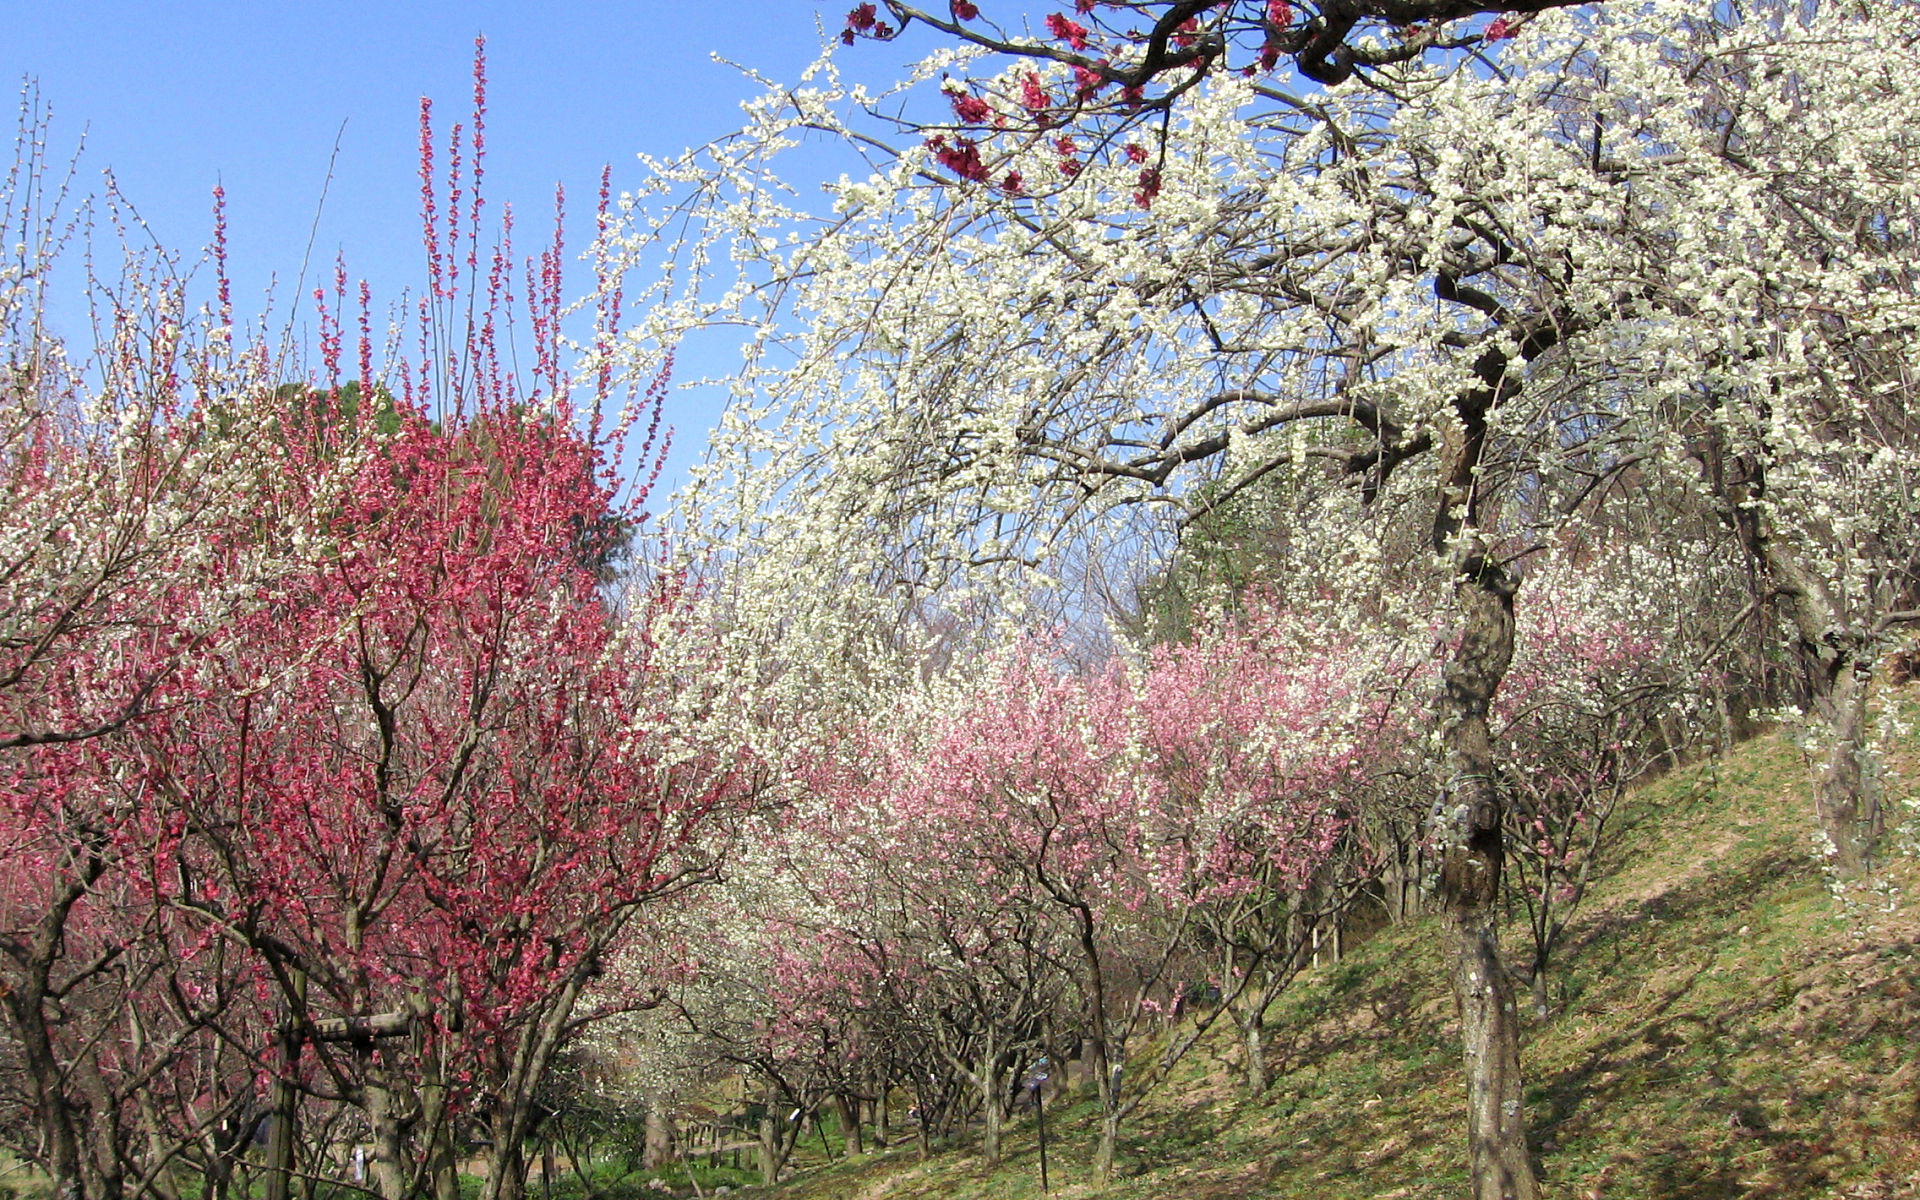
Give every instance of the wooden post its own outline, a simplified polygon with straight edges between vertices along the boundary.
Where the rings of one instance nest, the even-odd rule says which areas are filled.
[[[277,1034],[280,1069],[272,1085],[266,1168],[266,1200],[289,1200],[293,1152],[293,1121],[297,1103],[296,1079],[303,1038],[299,1022],[305,999],[306,977],[303,971],[295,969],[288,972],[294,995],[286,1004]]]
[[[277,1034],[281,1070],[273,1083],[270,1099],[270,1124],[265,1169],[265,1200],[292,1200],[294,1121],[297,1110],[298,1091],[296,1079],[298,1063],[306,1037],[301,1022],[307,983],[305,973],[296,969],[288,972],[293,992]],[[355,1018],[333,1018],[309,1022],[315,1042],[333,1042],[401,1036],[410,1029],[410,1014],[402,1011]]]
[[[1044,1112],[1044,1078],[1032,1086],[1038,1132],[1039,1152],[1039,1161],[1043,1197],[1049,1193],[1047,1136]]]

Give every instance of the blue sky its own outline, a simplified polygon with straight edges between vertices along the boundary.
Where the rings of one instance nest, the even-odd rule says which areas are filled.
[[[439,129],[469,112],[472,38],[485,33],[489,58],[488,195],[493,206],[510,200],[521,218],[520,251],[533,250],[528,218],[549,214],[553,184],[564,182],[576,217],[588,214],[602,163],[612,164],[616,189],[640,181],[636,153],[670,154],[733,129],[750,86],[736,71],[711,61],[714,51],[777,78],[794,78],[819,49],[818,9],[832,32],[843,18],[847,0],[821,6],[809,0],[624,0],[618,3],[367,2],[131,3],[52,0],[0,5],[0,62],[15,81],[32,76],[54,112],[52,147],[61,155],[86,131],[83,184],[97,191],[101,170],[110,168],[162,244],[194,250],[210,240],[212,187],[226,187],[237,309],[256,311],[271,277],[279,276],[282,312],[318,212],[313,270],[327,271],[336,251],[385,298],[420,280],[417,156],[418,99],[432,95]],[[712,419],[711,405],[682,396],[673,414],[684,463]],[[885,80],[909,57],[905,48],[863,47],[862,74]],[[716,346],[682,367],[682,377],[725,370],[725,354]],[[340,150],[323,210],[320,201],[336,136]]]

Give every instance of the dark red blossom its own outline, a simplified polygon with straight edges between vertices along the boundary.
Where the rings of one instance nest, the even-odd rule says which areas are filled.
[[[1516,35],[1519,23],[1516,19],[1509,15],[1503,15],[1490,23],[1487,27],[1484,34],[1485,40],[1494,41],[1511,38]]]
[[[973,125],[981,125],[986,123],[992,115],[991,107],[983,98],[964,91],[951,90],[947,93],[956,118],[964,124]]]
[[[1062,135],[1053,142],[1053,147],[1059,156],[1057,163],[1060,172],[1069,178],[1075,177],[1081,172],[1083,165],[1078,158],[1079,149],[1074,138]]]
[[[861,3],[848,13],[845,27],[841,35],[842,43],[850,45],[860,36],[864,35],[882,40],[892,37],[895,31],[891,26],[879,20],[876,7],[873,3]]]
[[[1052,107],[1053,101],[1037,74],[1030,73],[1021,80],[1021,103],[1027,110],[1037,113],[1044,112]]]
[[[1140,173],[1138,179],[1139,188],[1133,193],[1133,202],[1142,209],[1149,209],[1162,190],[1162,172],[1157,168],[1145,168]]]
[[[1000,184],[1001,190],[1010,195],[1020,195],[1024,190],[1024,178],[1018,170],[1008,172]]]
[[[953,0],[951,9],[956,19],[964,21],[973,20],[979,18],[979,10],[977,5],[967,0]]]
[[[936,160],[946,169],[964,181],[984,182],[990,175],[980,156],[978,145],[973,139],[960,138],[950,143],[942,136],[937,135],[927,140],[926,144],[935,151]]]
[[[1294,18],[1294,10],[1288,0],[1268,0],[1266,11],[1266,21],[1268,28],[1268,35],[1260,54],[1260,69],[1270,71],[1276,67],[1283,54],[1279,39],[1283,30],[1290,26]],[[1254,73],[1249,69],[1248,74]]]
[[[1047,16],[1046,23],[1049,32],[1057,39],[1065,40],[1073,50],[1084,50],[1088,43],[1089,29],[1060,13],[1054,13]],[[1081,7],[1080,12],[1088,11],[1087,7]]]
[[[1137,143],[1127,143],[1124,149],[1128,161],[1136,164],[1144,162],[1148,156],[1147,150]]]

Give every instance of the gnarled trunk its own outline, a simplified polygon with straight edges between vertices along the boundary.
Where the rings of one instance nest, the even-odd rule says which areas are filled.
[[[864,1149],[858,1101],[852,1099],[845,1093],[838,1093],[833,1097],[843,1142],[842,1151],[844,1155],[850,1156],[864,1153]]]
[[[1093,1163],[1096,1186],[1103,1187],[1111,1180],[1117,1149],[1117,1137],[1121,1118],[1116,1104],[1103,1109],[1098,1142]]]
[[[1877,769],[1866,723],[1871,666],[1866,659],[1856,658],[1842,665],[1832,680],[1815,694],[1816,710],[1825,721],[1830,740],[1825,765],[1815,787],[1816,814],[1823,832],[1833,846],[1835,865],[1842,876],[1851,878],[1871,869],[1874,852],[1884,831],[1884,814],[1879,803]]]
[[[1513,581],[1502,568],[1476,553],[1465,557],[1455,590],[1460,623],[1458,645],[1446,666],[1439,708],[1444,786],[1434,819],[1440,863],[1440,892],[1451,957],[1451,979],[1460,1017],[1467,1084],[1470,1162],[1476,1200],[1535,1200],[1538,1190],[1528,1154],[1514,997],[1498,948],[1497,914],[1503,853],[1503,809],[1495,773],[1488,719],[1489,705],[1510,664],[1514,646]]]
[[[1803,684],[1809,692],[1814,713],[1826,727],[1827,759],[1815,786],[1815,815],[1832,848],[1835,866],[1843,877],[1854,877],[1869,869],[1885,823],[1874,785],[1876,772],[1867,726],[1867,702],[1880,631],[1850,620],[1826,585],[1805,569],[1788,544],[1762,530],[1759,535],[1766,564],[1779,587],[1781,601],[1794,626]]]
[[[83,1180],[82,1147],[84,1115],[68,1098],[62,1086],[62,1073],[44,1022],[44,972],[30,975],[31,987],[18,987],[3,996],[10,1009],[17,1010],[13,1024],[32,1091],[35,1113],[44,1142],[46,1161],[52,1175],[55,1194],[60,1200],[81,1200],[86,1192]]]
[[[1753,499],[1764,494],[1763,478],[1735,486],[1726,481],[1726,464],[1716,458],[1710,462],[1710,476],[1725,500],[1723,518],[1736,531],[1753,559],[1763,567],[1772,587],[1759,598],[1765,604],[1777,603],[1793,626],[1800,681],[1828,738],[1827,758],[1815,787],[1815,816],[1832,849],[1835,867],[1844,878],[1871,870],[1873,854],[1885,828],[1876,786],[1877,767],[1867,728],[1866,703],[1881,644],[1895,615],[1872,618],[1872,604],[1849,611],[1844,598],[1804,562],[1791,540],[1774,530]]]

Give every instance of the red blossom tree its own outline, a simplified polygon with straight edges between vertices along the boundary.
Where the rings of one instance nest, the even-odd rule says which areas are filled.
[[[296,473],[283,502],[327,512],[333,541],[309,573],[283,583],[251,619],[235,655],[198,665],[192,703],[140,726],[141,770],[186,812],[205,857],[188,866],[216,889],[187,899],[228,928],[266,961],[291,1022],[288,1059],[310,1046],[322,1072],[309,1086],[365,1110],[375,1136],[375,1176],[384,1195],[403,1196],[445,1158],[456,1115],[484,1119],[494,1132],[493,1190],[512,1195],[522,1171],[517,1152],[534,1119],[533,1090],[572,1029],[636,907],[703,876],[708,863],[692,849],[699,824],[730,791],[725,772],[667,748],[669,697],[655,671],[652,639],[671,630],[672,588],[638,598],[625,626],[602,592],[595,569],[624,518],[596,456],[567,417],[487,407],[438,427],[403,406],[392,438],[362,437],[362,464],[343,495],[314,494]]]
[[[331,1129],[349,1112],[375,1145],[373,1186],[385,1197],[456,1195],[454,1145],[478,1126],[490,1134],[489,1198],[518,1196],[542,1079],[582,1025],[615,1009],[651,1003],[680,956],[634,937],[637,911],[714,873],[709,822],[741,794],[733,764],[697,731],[699,653],[683,577],[639,552],[647,487],[624,478],[660,469],[664,371],[637,404],[615,396],[604,368],[575,387],[564,366],[559,241],[520,271],[507,238],[481,240],[484,61],[476,56],[474,121],[450,136],[445,193],[436,193],[433,131],[423,106],[423,187],[430,287],[415,311],[418,354],[392,363],[393,390],[375,376],[369,288],[359,286],[357,348],[345,269],[319,292],[318,370],[313,384],[275,385],[272,355],[234,345],[219,243],[220,304],[197,342],[174,290],[130,286],[106,367],[114,389],[101,397],[58,392],[77,377],[17,372],[0,401],[25,436],[3,466],[5,546],[22,548],[6,586],[68,576],[83,585],[46,600],[28,585],[4,617],[0,676],[0,842],[25,868],[0,889],[0,992],[21,1065],[0,1082],[25,1119],[6,1121],[66,1195],[94,1200],[170,1189],[169,1161],[198,1162],[214,1195],[263,1115],[270,1115],[267,1195],[284,1199],[294,1174],[326,1171],[324,1133],[297,1156],[301,1118]],[[621,313],[618,278],[597,281],[592,349],[603,352]],[[533,334],[533,376],[516,377],[508,338],[520,311]],[[33,540],[20,514],[68,513]],[[19,351],[44,368],[58,350],[42,339]],[[82,521],[100,502],[128,507],[105,524]]]

